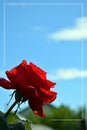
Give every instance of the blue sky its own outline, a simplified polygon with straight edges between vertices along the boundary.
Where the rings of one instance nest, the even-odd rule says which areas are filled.
[[[55,1],[56,4],[28,4],[30,2],[26,1],[25,4],[22,4],[23,1],[16,3],[16,1],[11,2],[4,0],[0,3],[0,14],[1,19],[0,24],[0,42],[1,40],[0,49],[0,77],[5,77],[4,72],[12,68],[20,63],[25,58],[28,62],[32,62],[46,71],[48,79],[49,79],[57,83],[56,87],[52,90],[58,91],[58,98],[52,103],[57,107],[63,104],[67,105],[73,109],[76,109],[81,106],[86,104],[87,99],[86,93],[87,87],[86,89],[87,80],[86,82],[87,76],[87,59],[86,61],[87,55],[87,27],[86,2],[81,0],[74,3],[74,1],[69,4],[68,1],[63,1],[59,5],[60,1]],[[1,103],[0,108],[3,112],[7,109],[6,104],[10,97],[11,91],[4,90],[3,88],[0,88],[0,95]],[[81,77],[83,72],[83,78]],[[81,70],[83,66],[83,71]],[[83,11],[82,9],[83,6]]]

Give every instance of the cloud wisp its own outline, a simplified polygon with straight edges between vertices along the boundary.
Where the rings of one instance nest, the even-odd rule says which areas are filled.
[[[83,70],[83,71],[78,69],[72,68],[70,69],[61,69],[57,70],[52,74],[50,74],[48,75],[49,79],[54,80],[61,80],[59,79],[64,80],[69,80],[79,78],[84,78],[82,77],[87,78],[87,70]]]
[[[62,29],[59,31],[54,32],[49,34],[48,37],[53,40],[55,41],[64,40],[76,40],[87,39],[87,17],[81,17],[83,18],[79,18],[75,20],[75,24],[72,28],[68,28]]]

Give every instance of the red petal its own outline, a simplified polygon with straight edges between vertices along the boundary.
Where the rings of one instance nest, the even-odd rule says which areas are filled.
[[[17,89],[23,96],[27,98],[31,98],[32,97],[33,99],[34,95],[36,95],[37,94],[34,87],[26,85],[24,86],[17,87]]]
[[[42,88],[41,87],[38,91],[37,89],[38,93],[38,94],[40,98],[43,102],[47,102],[50,103],[56,99],[57,93],[53,91],[48,90],[48,91]]]
[[[43,112],[43,108],[40,109],[36,111],[34,111],[34,115],[35,114],[42,117],[46,118],[46,116]]]
[[[46,79],[46,72],[40,68],[36,66],[36,65],[31,62],[30,61],[30,66],[34,71],[36,73],[41,77],[39,78]]]
[[[50,88],[54,88],[56,84],[56,83],[53,82],[49,80],[47,80],[47,83]]]
[[[27,83],[28,85],[28,83],[27,79],[24,65],[27,63],[24,61],[22,63],[9,71],[6,71],[6,74],[9,79],[14,85],[18,87],[19,85],[20,87],[24,85],[24,87]]]
[[[32,67],[27,65],[26,68],[26,76],[28,79],[26,80],[28,80],[30,85],[36,88],[39,88],[40,86],[44,87],[43,86],[44,82],[43,84],[43,79],[40,79],[42,78],[38,75],[39,74],[35,72],[32,68]]]
[[[43,111],[43,107],[41,107],[45,104],[41,103],[41,102],[39,98],[33,98],[35,97],[31,98],[30,98],[28,102],[29,104],[29,105],[35,114],[42,117],[46,117],[46,116]]]
[[[0,78],[0,86],[1,86],[6,89],[15,89],[15,88],[11,82],[3,78]]]

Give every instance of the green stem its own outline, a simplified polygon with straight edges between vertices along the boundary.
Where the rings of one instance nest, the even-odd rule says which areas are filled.
[[[4,115],[4,117],[7,117],[10,112],[17,103],[19,101],[16,100],[8,110]]]

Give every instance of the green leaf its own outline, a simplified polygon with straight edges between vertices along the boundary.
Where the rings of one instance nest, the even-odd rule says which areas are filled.
[[[15,124],[16,123],[17,115],[14,113],[9,113],[9,115],[7,117],[8,124]]]
[[[9,113],[9,115],[7,116],[7,122],[6,123],[8,122],[10,128],[10,130],[33,130],[31,129],[31,122],[27,119],[19,114],[16,114],[11,112],[11,113]],[[2,115],[2,112],[1,112],[1,115]],[[4,130],[3,128],[2,130]],[[8,130],[7,128],[6,130]],[[3,114],[4,115],[4,114]],[[19,123],[20,122],[20,123]],[[1,127],[0,127],[1,128]],[[1,129],[0,130],[1,130]]]
[[[28,130],[32,130],[30,125],[28,123],[24,123],[25,129]]]
[[[8,124],[10,124],[10,129],[13,130],[17,130],[23,129],[24,130],[24,127],[21,126],[24,125],[26,130],[31,130],[31,122],[27,119],[19,114],[16,115],[15,113],[9,113],[9,115],[7,117]],[[19,122],[20,122],[20,123],[19,124]],[[21,124],[23,125],[20,125]],[[20,128],[21,129],[19,129],[19,128]]]
[[[7,122],[5,117],[1,115],[0,116],[0,130],[10,130]]]

